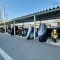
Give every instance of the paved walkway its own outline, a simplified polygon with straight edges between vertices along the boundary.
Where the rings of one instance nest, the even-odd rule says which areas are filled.
[[[26,38],[18,37],[16,36],[7,35],[7,34],[0,34],[0,49],[1,51],[0,51],[0,56],[1,57],[0,60],[9,60],[9,58],[12,58],[10,60],[13,59],[13,60],[60,60],[60,46],[51,45],[51,44],[43,43],[36,40],[26,40]],[[6,58],[5,58],[5,55],[6,55]],[[6,54],[4,55],[4,54]],[[11,56],[9,57],[9,56]],[[7,58],[7,59],[6,59]]]
[[[46,42],[45,43],[53,45],[60,46],[60,38],[59,40],[58,38],[56,43],[50,38],[46,40],[48,41]],[[25,37],[24,37],[16,35],[16,37],[26,38],[25,39],[27,38]],[[37,37],[36,40],[38,41]]]
[[[57,40],[56,44],[51,38],[46,40],[48,41],[46,43],[53,45],[60,46],[60,39],[57,39]]]

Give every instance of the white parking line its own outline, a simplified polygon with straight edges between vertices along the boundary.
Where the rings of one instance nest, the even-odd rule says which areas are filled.
[[[13,60],[5,51],[0,48],[0,55],[6,60]]]
[[[27,38],[27,37],[20,36],[16,35],[16,37]]]

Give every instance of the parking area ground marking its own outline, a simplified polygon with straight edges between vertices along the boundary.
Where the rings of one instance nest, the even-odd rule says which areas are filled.
[[[0,48],[0,55],[6,60],[13,60],[5,51]]]

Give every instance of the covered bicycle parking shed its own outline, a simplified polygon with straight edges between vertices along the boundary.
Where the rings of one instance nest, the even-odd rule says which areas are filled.
[[[6,21],[5,25],[6,23],[8,25],[9,24],[13,24],[14,26],[14,36],[15,34],[15,24],[18,23],[33,22],[34,22],[34,41],[36,37],[35,35],[36,29],[36,21],[41,21],[45,20],[56,19],[60,18],[60,7],[58,6],[55,8],[54,6],[51,10],[51,7],[48,11],[47,9],[36,13],[31,14],[24,16],[12,19],[11,21]],[[0,25],[2,24],[1,22]]]

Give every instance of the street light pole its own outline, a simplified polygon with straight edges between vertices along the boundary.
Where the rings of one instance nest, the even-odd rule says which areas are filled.
[[[5,8],[7,8],[3,5],[2,5],[4,12],[4,24],[5,34],[6,32],[6,28],[5,17]]]
[[[8,14],[6,14],[6,22],[8,19]]]

